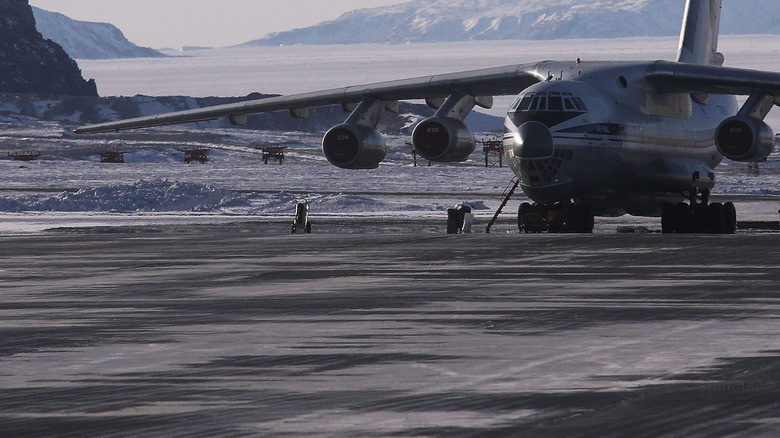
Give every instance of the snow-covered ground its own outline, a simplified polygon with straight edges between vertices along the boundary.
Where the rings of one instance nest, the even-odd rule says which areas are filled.
[[[37,150],[43,153],[38,161],[26,163],[5,159],[0,162],[0,233],[39,231],[54,227],[129,225],[156,223],[209,223],[262,218],[291,218],[297,201],[304,198],[310,202],[313,217],[335,217],[428,218],[445,222],[447,208],[463,202],[472,206],[479,221],[486,224],[500,204],[500,197],[513,175],[507,167],[485,167],[483,158],[478,152],[465,164],[427,166],[422,160],[415,168],[404,136],[388,136],[391,151],[388,158],[377,170],[341,170],[327,163],[319,149],[319,136],[301,133],[245,132],[235,135],[228,131],[216,132],[225,136],[221,141],[214,131],[202,132],[173,127],[161,134],[148,135],[148,140],[128,139],[107,141],[97,137],[61,137],[57,124],[19,128],[5,126],[0,132],[1,155],[26,150]],[[742,220],[777,220],[777,204],[771,200],[780,196],[777,156],[763,166],[763,177],[749,177],[743,163],[724,163],[716,194],[730,196],[738,202]],[[253,147],[265,143],[289,144],[284,164],[264,164],[260,152]],[[614,219],[599,219],[601,231],[614,232],[615,225],[628,224],[658,227],[658,219],[625,217]],[[208,164],[184,164],[184,147],[210,148]],[[109,150],[125,150],[125,164],[100,163],[98,153]],[[508,204],[503,217],[510,219],[524,198],[521,193]]]
[[[455,165],[413,166],[407,136],[387,136],[389,157],[378,169],[361,171],[342,170],[328,164],[319,150],[320,135],[280,132],[259,132],[233,129],[201,131],[192,128],[172,127],[160,130],[85,137],[68,134],[69,127],[51,123],[0,124],[0,157],[16,152],[35,151],[43,154],[38,161],[27,163],[0,159],[0,233],[29,232],[59,226],[100,225],[193,221],[215,222],[258,217],[291,218],[297,199],[308,199],[314,216],[429,217],[444,221],[447,208],[463,201],[472,205],[479,220],[487,222],[500,203],[500,196],[513,177],[509,168],[484,167],[484,157],[477,151],[468,163]],[[254,91],[290,93],[356,83],[551,58],[618,59],[672,59],[677,41],[667,38],[598,41],[449,43],[399,46],[349,46],[256,48],[193,52],[186,58],[80,62],[86,77],[96,77],[102,95],[138,94],[241,95]],[[761,177],[748,177],[746,164],[725,162],[720,168],[716,195],[727,195],[737,201],[741,220],[777,220],[777,199],[780,195],[780,158],[775,154],[763,165]],[[756,37],[725,37],[721,47],[730,65],[780,71],[779,37]],[[285,164],[264,164],[257,147],[264,144],[288,145]],[[208,164],[184,164],[182,149],[210,148]],[[598,220],[601,225],[637,224],[658,227],[658,219],[629,218]],[[125,151],[125,164],[100,164],[99,152]],[[511,217],[524,197],[516,196],[503,213]],[[494,112],[503,112],[507,104],[499,99]],[[778,130],[777,114],[777,110],[768,121]],[[496,134],[484,133],[477,136],[485,139]]]
[[[137,223],[141,215],[150,221],[178,222],[185,217],[192,221],[209,222],[242,218],[291,218],[297,200],[308,199],[313,216],[446,217],[446,208],[467,201],[480,215],[489,215],[498,205],[498,197],[513,176],[509,168],[485,167],[478,154],[466,165],[428,165],[422,161],[415,168],[404,136],[387,136],[391,152],[379,169],[354,171],[339,169],[326,162],[319,149],[320,136],[301,133],[249,132],[205,132],[174,128],[149,136],[147,140],[119,140],[106,143],[104,137],[59,137],[57,125],[17,128],[7,126],[0,130],[0,155],[16,151],[35,150],[44,153],[38,161],[24,163],[7,159],[0,163],[0,233],[56,227],[57,217],[83,224],[103,225]],[[288,145],[283,164],[263,162],[261,152],[254,147],[267,143]],[[209,163],[185,164],[182,148],[209,148]],[[125,164],[100,163],[99,151],[120,150],[125,152]],[[45,132],[50,132],[52,137],[40,137]],[[193,143],[192,138],[204,139]]]

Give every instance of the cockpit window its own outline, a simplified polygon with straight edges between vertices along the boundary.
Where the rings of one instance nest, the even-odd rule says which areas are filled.
[[[532,100],[531,104],[529,108],[529,111],[538,111],[539,105],[539,101],[540,99],[538,95],[534,95],[532,98]]]
[[[518,109],[521,111],[528,111],[528,108],[529,110],[531,104],[532,98],[531,96],[525,96],[520,103]]]
[[[562,98],[560,95],[552,95],[549,97],[549,101],[548,110],[551,111],[563,111],[563,107]]]
[[[587,108],[583,100],[579,97],[575,96],[570,92],[561,91],[557,92],[552,91],[548,92],[532,92],[525,95],[515,101],[510,109],[509,114],[518,126],[526,121],[535,120],[542,122],[551,127],[558,124],[587,112]]]
[[[568,92],[539,92],[535,93],[530,93],[526,95],[520,100],[515,102],[511,109],[514,111],[555,111],[578,112],[585,112],[587,109],[582,99],[573,95]]]

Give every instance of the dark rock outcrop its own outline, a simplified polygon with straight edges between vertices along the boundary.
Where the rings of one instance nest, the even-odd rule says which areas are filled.
[[[91,80],[85,81],[76,62],[68,56],[62,47],[50,40],[45,40],[37,30],[32,10],[27,0],[0,0],[0,93],[72,96],[97,96],[96,84]]]

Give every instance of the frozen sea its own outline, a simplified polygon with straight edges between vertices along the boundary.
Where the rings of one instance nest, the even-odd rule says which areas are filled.
[[[244,96],[253,92],[289,94],[389,80],[506,65],[536,62],[544,60],[619,60],[634,61],[675,59],[678,42],[677,37],[634,38],[536,41],[481,41],[393,45],[372,44],[241,48],[229,48],[183,52],[167,51],[174,58],[162,59],[134,59],[99,61],[80,60],[79,64],[85,76],[97,79],[99,93],[105,96],[164,95],[211,96]],[[725,55],[727,66],[763,70],[780,71],[780,35],[723,35],[718,49]],[[503,116],[514,96],[499,98],[490,113]]]
[[[413,167],[406,136],[388,135],[389,157],[378,169],[369,171],[342,170],[329,165],[319,151],[320,134],[232,130],[201,130],[174,126],[150,132],[78,137],[68,134],[70,127],[52,123],[33,123],[29,125],[0,124],[0,154],[31,150],[42,152],[40,161],[21,165],[11,160],[0,160],[0,233],[36,232],[53,227],[119,225],[153,222],[209,222],[259,218],[289,218],[298,199],[308,199],[315,217],[446,218],[446,209],[463,201],[473,206],[481,226],[490,219],[513,175],[508,168],[484,167],[484,157],[477,151],[466,164]],[[204,50],[173,53],[173,58],[96,61],[78,61],[86,77],[96,78],[101,95],[140,95],[242,96],[254,92],[286,94],[407,77],[551,59],[618,60],[674,59],[677,38],[631,38],[610,40],[504,41],[395,45],[295,46]],[[776,155],[762,165],[761,177],[748,177],[745,164],[725,162],[721,167],[716,195],[727,195],[738,202],[742,220],[777,220],[778,160]],[[720,45],[729,66],[780,71],[780,36],[724,36]],[[284,165],[264,165],[256,146],[269,143],[289,146]],[[614,232],[615,227],[626,223],[658,228],[657,219],[630,218],[600,219],[598,231]],[[203,165],[184,165],[181,148],[210,148],[210,161]],[[99,162],[97,151],[125,150],[126,164],[110,165]],[[509,232],[513,229],[511,217],[524,197],[516,196],[506,209],[498,230]],[[514,97],[498,98],[490,114],[501,115]],[[780,112],[773,112],[767,122],[780,130]],[[478,133],[478,138],[488,139],[496,133]]]

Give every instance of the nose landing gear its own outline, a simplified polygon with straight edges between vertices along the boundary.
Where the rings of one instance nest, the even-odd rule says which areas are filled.
[[[588,234],[593,232],[594,226],[594,216],[588,206],[557,203],[552,205],[521,203],[518,213],[518,226],[521,233],[541,233],[545,232],[556,233],[581,233]]]
[[[677,204],[667,203],[663,206],[662,215],[662,232],[665,234],[678,233],[676,234],[695,233],[722,234],[736,234],[737,220],[736,209],[733,203],[709,203],[709,189],[699,192],[695,189],[691,189],[690,204],[682,202]]]

